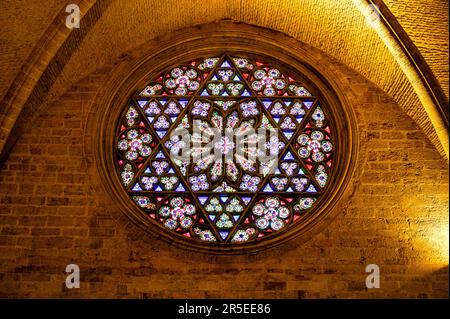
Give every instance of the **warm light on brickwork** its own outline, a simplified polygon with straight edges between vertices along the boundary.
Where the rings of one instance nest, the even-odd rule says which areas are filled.
[[[448,266],[449,264],[449,226],[447,221],[447,224],[444,224],[439,227],[435,227],[431,232],[431,236],[428,240],[430,248],[434,253],[434,257],[436,258],[436,262]]]

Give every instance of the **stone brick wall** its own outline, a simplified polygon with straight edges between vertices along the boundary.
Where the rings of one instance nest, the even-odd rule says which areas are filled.
[[[326,229],[304,244],[291,241],[288,245],[250,255],[229,257],[204,255],[185,251],[148,236],[122,217],[117,218],[108,211],[99,190],[94,189],[83,152],[86,119],[95,93],[113,66],[102,67],[74,86],[58,101],[39,110],[39,116],[30,120],[28,131],[20,137],[0,172],[0,297],[55,297],[59,298],[90,297],[148,298],[157,297],[192,298],[318,298],[411,298],[448,297],[448,253],[445,261],[435,236],[448,222],[448,165],[417,126],[390,97],[358,74],[326,56],[317,56],[332,71],[338,84],[347,90],[347,96],[354,108],[360,125],[361,154],[353,184],[354,191],[349,202],[340,203],[334,208],[340,211]],[[81,289],[65,289],[65,266],[72,262],[81,267]],[[381,288],[368,290],[365,286],[365,266],[371,263],[379,264],[381,273]]]

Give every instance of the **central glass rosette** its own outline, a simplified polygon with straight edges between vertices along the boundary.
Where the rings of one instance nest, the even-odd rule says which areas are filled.
[[[206,99],[196,99],[190,115],[185,115],[180,125],[170,133],[170,138],[163,144],[170,155],[171,160],[177,165],[181,173],[186,176],[192,190],[196,191],[233,192],[256,192],[264,177],[276,168],[279,154],[284,148],[286,144],[278,139],[278,131],[270,123],[266,116],[259,111],[257,102],[251,98],[229,105],[225,108],[213,104]]]
[[[310,211],[326,186],[332,165],[333,145],[330,126],[318,98],[312,95],[301,82],[260,60],[224,55],[222,56],[195,60],[171,69],[159,76],[132,99],[121,120],[117,138],[117,168],[123,184],[130,196],[145,213],[165,228],[185,237],[218,244],[247,242],[278,233]]]

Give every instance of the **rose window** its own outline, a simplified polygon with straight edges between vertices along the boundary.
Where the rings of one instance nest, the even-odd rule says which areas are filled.
[[[326,191],[334,169],[334,155],[335,151],[334,130],[327,108],[316,89],[311,89],[302,79],[285,67],[266,62],[258,58],[224,54],[189,61],[168,69],[154,77],[131,98],[125,107],[117,127],[116,139],[114,143],[117,174],[125,191],[144,216],[165,232],[182,239],[216,247],[238,246],[265,240],[288,232],[291,227],[304,221],[306,216],[314,215],[316,206]]]

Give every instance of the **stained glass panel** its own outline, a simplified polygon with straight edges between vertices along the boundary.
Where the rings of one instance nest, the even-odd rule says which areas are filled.
[[[300,79],[279,67],[254,58],[223,54],[223,55],[197,59],[167,70],[152,80],[129,101],[118,124],[115,146],[117,174],[130,198],[146,216],[174,235],[212,245],[240,245],[280,234],[309,214],[314,214],[314,206],[325,190],[333,170],[333,157],[335,146],[332,126],[327,115],[328,110]]]

